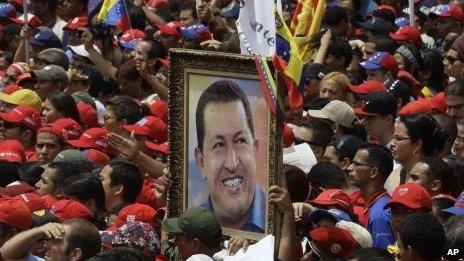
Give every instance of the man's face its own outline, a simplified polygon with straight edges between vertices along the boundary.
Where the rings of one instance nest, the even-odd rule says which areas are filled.
[[[148,58],[148,53],[151,47],[152,46],[148,43],[144,41],[140,41],[136,44],[135,49],[135,59],[140,60],[147,60]]]
[[[458,52],[452,49],[450,49],[445,55],[443,61],[445,72],[449,77],[460,78],[461,78],[464,66],[464,62],[463,59]]]
[[[113,204],[115,197],[115,186],[111,186],[111,179],[110,175],[112,171],[112,168],[108,165],[106,165],[102,170],[100,174],[100,176],[102,184],[105,194],[105,208],[108,212],[109,211],[113,205]]]
[[[49,97],[54,93],[60,91],[60,88],[58,84],[51,81],[47,80],[38,79],[37,82],[34,87],[35,90],[42,100],[44,100]]]
[[[180,13],[180,19],[181,23],[185,25],[185,26],[189,26],[195,24],[197,21],[198,20],[194,18],[192,14],[193,14],[194,10],[181,10]]]
[[[175,244],[177,247],[181,256],[182,260],[186,260],[191,256],[195,254],[195,245],[194,240],[181,234],[176,234],[175,239]]]
[[[64,227],[65,230],[63,239],[50,239],[45,243],[46,253],[44,259],[48,261],[48,260],[53,261],[65,261],[72,260],[70,256],[68,255],[71,253],[67,253],[66,254],[69,243],[69,235],[71,232],[71,227],[66,225]]]
[[[45,195],[54,195],[56,188],[54,183],[53,178],[55,174],[53,169],[47,167],[43,172],[41,176],[41,179],[35,184],[35,188],[36,188],[38,194],[42,196]]]
[[[454,119],[457,123],[461,123],[464,118],[464,98],[454,95],[446,95],[447,114]]]
[[[388,72],[381,69],[376,69],[374,70],[366,70],[367,76],[367,80],[373,80],[377,81],[384,82],[390,77],[390,74]]]
[[[325,98],[329,100],[335,100],[346,101],[347,99],[347,86],[344,86],[340,83],[333,80],[325,80],[327,81],[323,81],[321,86],[320,93],[320,98]]]
[[[436,23],[435,29],[436,31],[436,35],[438,39],[444,38],[451,31],[459,28],[459,22],[453,18],[449,17],[438,17]]]
[[[314,136],[314,134],[313,130],[308,128],[303,127],[299,127],[295,129],[294,130],[295,140],[294,144],[297,145],[304,143],[307,143],[310,147],[314,154],[318,162],[324,161],[324,154],[325,148],[319,145],[317,145],[317,140]]]
[[[392,204],[391,209],[392,217],[391,221],[393,230],[398,233],[401,224],[406,218],[409,215],[415,213],[415,211],[411,209],[407,208],[403,205],[399,204],[395,203],[397,204]]]
[[[362,150],[358,150],[354,158],[353,159],[352,163],[348,168],[348,181],[353,185],[359,187],[364,185],[368,183],[370,179],[371,172],[373,167],[368,161],[368,151],[364,149],[360,149]]]
[[[457,156],[463,157],[464,155],[464,124],[459,124],[457,125],[458,133],[456,139],[454,143],[454,149]]]
[[[227,223],[236,224],[244,219],[249,211],[253,198],[255,185],[257,146],[247,123],[247,119],[244,107],[240,101],[226,102],[208,103],[204,109],[204,134],[203,151],[197,148],[195,152],[196,161],[201,171],[209,186],[211,199],[215,213],[219,218],[219,220]]]
[[[386,117],[383,117],[379,115],[363,115],[360,120],[360,122],[364,127],[368,135],[375,137],[379,137],[379,132],[383,129],[386,123]]]
[[[336,148],[333,146],[328,146],[325,151],[324,154],[324,159],[325,161],[329,161],[341,167],[341,163],[338,159],[336,152]]]
[[[429,190],[427,174],[429,170],[429,166],[426,164],[422,162],[417,162],[413,167],[410,172],[410,176],[408,180],[405,182],[410,183],[415,183],[420,185]]]
[[[79,12],[83,11],[84,1],[76,0],[64,0],[63,5],[63,10],[65,14],[71,17],[74,17],[79,15]]]
[[[52,162],[56,155],[60,153],[63,149],[59,141],[59,138],[55,135],[51,133],[47,132],[41,132],[37,135],[36,150],[37,157],[39,161],[48,163]]]
[[[44,1],[38,0],[31,0],[30,3],[30,12],[35,15],[39,17],[39,19],[41,18],[44,13],[47,8],[48,10],[48,6]]]
[[[164,47],[166,51],[170,49],[171,48],[175,48],[180,46],[180,41],[174,36],[163,33],[161,33],[160,36],[160,41],[161,43]]]

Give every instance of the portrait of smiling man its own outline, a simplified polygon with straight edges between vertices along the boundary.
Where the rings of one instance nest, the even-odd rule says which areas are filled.
[[[265,194],[256,183],[258,150],[258,139],[255,137],[252,114],[249,102],[244,92],[233,80],[219,80],[210,85],[207,89],[203,91],[199,99],[195,114],[197,138],[197,146],[194,153],[196,163],[202,175],[208,186],[210,194],[202,206],[213,211],[217,216],[222,227],[260,233],[264,233],[265,215]]]

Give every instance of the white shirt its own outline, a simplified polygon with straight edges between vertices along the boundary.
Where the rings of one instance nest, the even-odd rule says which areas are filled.
[[[58,36],[61,41],[63,40],[63,26],[64,28],[67,24],[68,23],[58,17],[56,17],[56,20],[54,26],[51,28],[54,33]]]

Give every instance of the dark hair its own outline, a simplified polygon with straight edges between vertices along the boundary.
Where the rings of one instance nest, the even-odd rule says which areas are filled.
[[[329,146],[333,146],[335,149],[335,153],[339,161],[343,160],[345,158],[349,158],[351,162],[352,161],[356,153],[359,148],[363,143],[364,142],[360,139],[352,135],[338,135],[334,136]]]
[[[328,161],[319,162],[314,165],[309,172],[307,177],[309,182],[313,187],[317,187],[325,189],[342,189],[346,188],[348,184],[347,184],[346,180],[345,175],[339,166],[333,163]]]
[[[115,247],[108,250],[105,250],[100,252],[94,256],[86,260],[89,261],[143,261],[145,260],[141,253],[141,252],[134,248],[124,247]]]
[[[368,248],[362,248],[358,249],[349,256],[349,260],[356,259],[354,260],[361,261],[392,261],[396,260],[393,257],[387,250],[378,248],[370,247]]]
[[[80,123],[79,113],[77,108],[76,103],[70,94],[62,92],[56,92],[49,97],[47,98],[50,102],[56,109],[59,112],[63,115],[63,118],[70,118],[74,120],[79,123]]]
[[[0,160],[0,187],[5,187],[11,183],[19,180],[19,176],[18,167],[16,164],[4,160]]]
[[[245,94],[235,82],[230,80],[219,80],[210,85],[200,96],[196,110],[196,127],[197,135],[198,147],[202,152],[203,147],[205,129],[204,112],[206,106],[210,103],[225,103],[237,101],[240,101],[244,108],[247,120],[248,127],[250,131],[253,138],[255,137],[253,124],[252,115],[249,102]]]
[[[427,182],[431,182],[435,180],[440,180],[441,184],[442,193],[453,195],[456,190],[455,188],[459,181],[457,177],[454,174],[453,168],[441,159],[439,158],[423,158],[418,161],[428,165],[427,178]]]
[[[457,96],[462,97],[464,98],[464,78],[460,78],[453,82],[450,86],[445,89],[445,95],[453,95]]]
[[[367,150],[368,154],[368,160],[367,158],[368,163],[378,168],[380,175],[382,185],[391,173],[393,169],[393,157],[390,151],[385,147],[381,145],[368,143],[364,143],[364,144],[360,146],[359,150]]]
[[[323,23],[328,26],[336,27],[340,22],[344,21],[348,23],[348,17],[347,13],[342,7],[338,6],[331,6],[326,8],[324,17],[323,18]]]
[[[414,213],[407,216],[405,220],[401,223],[399,231],[399,237],[400,237],[404,247],[410,247],[414,250],[421,256],[429,260],[439,260],[445,250],[446,238],[444,229],[440,222],[432,215],[425,213]]]
[[[376,9],[378,10],[374,10],[374,11],[372,14],[373,17],[378,17],[382,18],[387,21],[391,23],[392,24],[394,24],[395,20],[395,12],[394,14],[391,10],[385,9]]]
[[[128,16],[130,20],[131,26],[131,28],[136,29],[138,29],[144,32],[147,24],[147,20],[143,10],[140,6],[135,6],[131,4],[126,4]]]
[[[182,11],[187,10],[191,10],[192,12],[192,18],[193,16],[196,20],[198,18],[197,11],[196,12],[195,2],[190,0],[187,0],[181,5],[179,10]]]
[[[50,11],[54,12],[57,8],[58,2],[57,0],[40,0],[41,2],[46,3],[48,4]]]
[[[431,115],[444,130],[448,135],[448,138],[445,144],[449,146],[448,148],[444,147],[445,148],[451,150],[451,148],[456,138],[458,130],[457,129],[457,125],[455,121],[448,115],[446,114],[437,113]],[[448,153],[451,151],[445,151]]]
[[[452,260],[457,260],[464,257],[464,251],[462,251],[464,248],[464,216],[453,216],[444,223],[444,227],[446,232],[446,249],[459,249],[460,251],[457,256],[447,256]]]
[[[94,199],[97,207],[100,210],[105,210],[105,196],[104,198],[105,193],[101,181],[98,176],[96,176],[90,173],[80,173],[77,175],[69,177],[66,181],[66,186],[64,189],[64,194],[69,197],[71,196],[76,197],[79,201],[84,202],[89,200]]]
[[[443,91],[443,85],[447,77],[444,70],[443,57],[439,52],[433,49],[426,49],[422,51],[423,63],[421,71],[430,71],[430,77],[428,83],[428,87],[431,88],[437,92]]]
[[[420,114],[418,115],[414,115],[402,117],[401,116],[400,121],[404,124],[406,128],[411,141],[413,143],[420,139],[422,142],[422,156],[427,157],[431,157],[435,156],[442,151],[444,145],[448,138],[448,134],[439,126],[436,120],[429,115],[425,114]]]
[[[307,199],[309,191],[309,187],[306,175],[301,169],[297,167],[292,165],[284,164],[283,166],[283,170],[285,174],[287,187],[292,202],[303,202]]]
[[[44,170],[41,166],[43,165],[42,163],[34,162],[23,162],[18,168],[20,180],[24,181],[31,186],[34,187],[37,182],[41,179],[41,176]]]
[[[143,179],[142,174],[136,165],[128,161],[113,159],[108,164],[112,169],[110,176],[111,181],[110,186],[122,185],[123,189],[122,198],[124,202],[129,203],[134,203],[139,195],[142,188],[143,183]]]
[[[82,258],[83,260],[91,257],[97,254],[101,249],[101,238],[98,230],[91,222],[81,219],[71,219],[63,222],[63,224],[71,227],[68,237],[68,245],[65,251],[66,254],[68,254],[73,250],[77,248],[82,251]]]
[[[106,107],[111,107],[111,109],[114,113],[118,121],[125,120],[127,121],[127,124],[134,124],[138,121],[145,116],[142,109],[134,99],[128,96],[119,95],[121,96],[115,96],[105,103]]]
[[[348,67],[351,62],[353,55],[353,53],[350,45],[346,38],[340,36],[338,37],[334,37],[329,45],[327,52],[327,55],[333,55],[336,59],[344,58],[344,67]]]
[[[54,183],[55,187],[55,190],[62,189],[66,188],[66,181],[69,177],[77,175],[79,172],[79,170],[67,163],[63,162],[53,162],[49,164],[48,163],[47,167],[53,170],[54,175],[52,175],[51,179]]]
[[[453,216],[453,214],[451,213],[445,212],[441,210],[446,209],[454,206],[454,201],[451,200],[446,198],[433,198],[433,209],[436,209],[438,213],[433,213],[435,216],[441,220],[441,222],[446,222],[449,218]]]
[[[147,55],[148,59],[163,58],[167,57],[167,53],[163,45],[157,40],[152,39],[148,38],[143,38],[145,39],[141,40],[149,44],[150,45],[150,49],[148,50]]]
[[[134,60],[129,60],[120,65],[117,72],[117,78],[119,82],[121,78],[127,79],[133,81],[140,80],[142,81],[141,88],[146,91],[153,91],[153,90],[148,83],[141,75],[137,69],[136,66],[136,61]]]
[[[464,189],[464,177],[463,173],[464,169],[464,161],[461,159],[457,159],[459,160],[451,161],[448,163],[451,167],[453,170],[453,176],[457,179],[456,184],[451,188],[455,191],[451,191],[451,196],[455,197],[457,198]]]
[[[387,52],[391,54],[394,54],[397,48],[397,43],[388,37],[380,35],[375,35],[368,38],[367,41],[375,44],[375,51],[380,52]]]
[[[317,119],[311,119],[313,120],[303,122],[300,126],[311,130],[312,130],[313,134],[313,139],[317,139],[317,144],[325,148],[331,141],[332,137],[334,133],[331,127],[328,123],[323,120]]]
[[[89,88],[88,92],[90,96],[97,98],[102,94],[104,95],[102,96],[109,95],[113,96],[119,94],[119,89],[115,81],[111,78],[102,75],[102,73],[92,66],[84,66],[80,69],[82,74],[88,76],[88,79],[85,81]]]

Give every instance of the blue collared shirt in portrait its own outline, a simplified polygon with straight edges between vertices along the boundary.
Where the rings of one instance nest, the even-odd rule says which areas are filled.
[[[248,231],[249,232],[264,233],[265,223],[265,219],[266,207],[265,200],[266,198],[264,192],[260,189],[258,185],[255,185],[253,200],[250,209],[247,219],[246,223],[242,227],[240,230]],[[202,204],[201,206],[210,210],[214,211],[211,201],[211,197],[209,195],[207,201]]]

